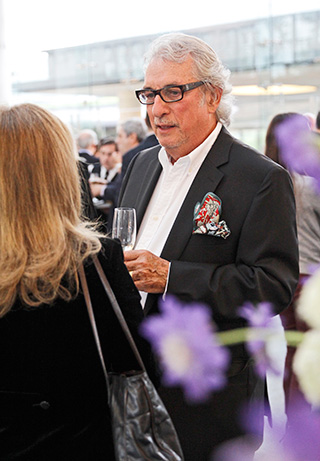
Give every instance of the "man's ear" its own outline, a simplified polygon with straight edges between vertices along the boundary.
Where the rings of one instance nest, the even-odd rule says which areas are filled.
[[[213,112],[212,113],[216,112],[217,109],[220,103],[220,102],[222,95],[222,89],[216,87],[213,91],[207,91],[207,101],[209,112]]]

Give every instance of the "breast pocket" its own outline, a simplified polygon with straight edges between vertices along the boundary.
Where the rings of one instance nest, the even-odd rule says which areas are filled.
[[[193,261],[196,257],[198,262],[207,263],[211,262],[225,264],[233,261],[234,250],[233,245],[233,240],[230,235],[227,239],[220,237],[212,236],[205,234],[193,234],[190,239],[181,259]]]

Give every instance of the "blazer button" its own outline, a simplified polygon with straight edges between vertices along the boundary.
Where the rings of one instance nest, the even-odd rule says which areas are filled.
[[[41,401],[43,402],[40,402],[39,406],[42,408],[40,409],[47,410],[50,408],[50,403],[46,401]]]

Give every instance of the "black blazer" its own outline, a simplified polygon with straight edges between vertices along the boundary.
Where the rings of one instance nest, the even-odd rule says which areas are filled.
[[[90,152],[85,149],[80,149],[78,152],[79,157],[86,161],[86,163],[90,164],[94,164],[99,163],[99,158],[94,156]]]
[[[55,460],[114,460],[106,386],[82,292],[71,303],[58,300],[53,305],[30,308],[24,308],[18,300],[12,310],[0,320],[0,459]],[[108,369],[119,371],[130,370],[139,368],[106,296],[93,264],[88,260],[85,270],[104,355]],[[149,370],[151,361],[149,348],[137,333],[138,326],[143,317],[139,295],[123,263],[122,251],[120,245],[111,240],[106,240],[99,258]]]
[[[176,295],[187,301],[201,301],[211,306],[214,319],[223,328],[240,326],[236,310],[245,301],[272,301],[276,313],[280,312],[290,303],[298,278],[298,251],[295,218],[295,205],[292,184],[289,174],[281,167],[262,155],[232,137],[224,127],[221,132],[202,165],[185,199],[162,252],[161,257],[171,262],[168,292]],[[159,146],[144,152],[135,157],[128,170],[119,199],[120,205],[134,207],[137,211],[137,224],[139,228],[146,209],[161,172],[161,166],[158,160]],[[206,235],[192,234],[194,206],[209,192],[214,192],[222,201],[222,214],[219,219],[225,220],[231,231],[231,235],[225,239]],[[155,296],[149,296],[146,307],[148,312],[156,309]]]
[[[93,168],[91,173],[99,175],[100,178],[101,174],[101,166],[103,166],[99,163],[100,164],[95,164]],[[116,180],[120,173],[119,172],[115,174],[112,179],[109,183],[109,184]]]
[[[163,249],[161,257],[171,262],[168,292],[188,302],[194,301],[204,303],[210,306],[213,318],[219,330],[231,329],[245,325],[245,321],[238,316],[237,308],[247,301],[257,302],[268,301],[273,303],[275,313],[279,313],[289,305],[298,280],[298,250],[295,219],[295,205],[291,178],[287,172],[269,159],[233,138],[223,127],[219,136],[206,157],[187,194]],[[264,383],[256,377],[244,346],[241,344],[232,348],[233,359],[229,372],[229,383],[223,392],[215,394],[203,405],[187,406],[179,390],[163,389],[161,395],[170,412],[177,429],[187,459],[208,459],[213,448],[222,441],[240,435],[243,430],[239,425],[239,408],[252,397],[261,402],[264,396]],[[119,199],[120,206],[136,207],[138,229],[141,223],[145,212],[162,169],[158,159],[159,146],[139,154],[132,160],[123,183]],[[225,239],[203,234],[193,234],[193,216],[196,203],[201,202],[207,192],[212,192],[222,199],[222,213],[219,220],[225,220],[231,231],[230,236]],[[158,295],[148,294],[144,312],[152,313],[157,311]],[[261,433],[263,422],[263,410],[260,415]]]

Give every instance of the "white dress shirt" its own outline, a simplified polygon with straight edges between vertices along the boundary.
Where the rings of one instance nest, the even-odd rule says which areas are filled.
[[[106,179],[109,184],[113,179],[119,172],[119,167],[117,164],[116,166],[109,170],[108,169],[108,174]],[[106,177],[107,170],[105,167],[101,166],[101,170],[104,169],[104,171],[102,174],[102,170],[100,176],[104,178]]]

